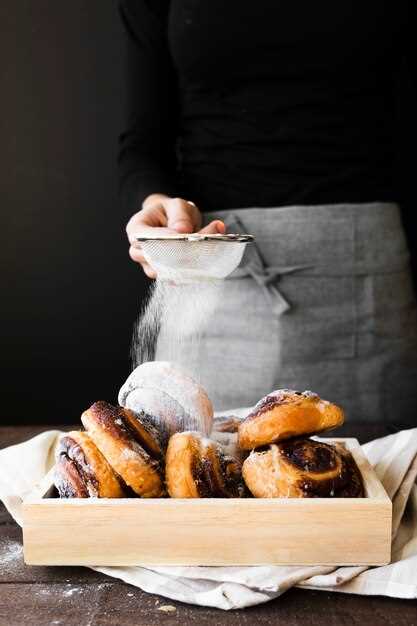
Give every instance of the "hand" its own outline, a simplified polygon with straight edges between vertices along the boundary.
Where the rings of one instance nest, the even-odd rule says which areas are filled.
[[[140,264],[148,278],[156,278],[156,271],[147,263],[136,237],[145,236],[155,236],[180,233],[190,233],[197,232],[213,234],[219,233],[224,234],[226,229],[225,224],[219,220],[213,221],[201,229],[202,219],[200,211],[193,202],[178,198],[174,198],[161,194],[152,194],[145,199],[142,210],[132,216],[127,225],[126,230],[130,245],[129,254],[132,260]]]

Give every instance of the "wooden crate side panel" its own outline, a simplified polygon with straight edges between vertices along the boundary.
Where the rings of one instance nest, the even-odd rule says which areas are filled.
[[[215,565],[280,563],[285,564],[378,564],[389,561],[389,534],[390,508],[384,503],[355,500],[348,507],[345,500],[319,501],[261,501],[261,506],[247,506],[248,502],[236,501],[229,506],[212,506],[213,500],[203,501],[161,501],[135,502],[136,506],[124,505],[122,516],[118,506],[111,507],[97,505],[61,508],[55,507],[53,517],[42,506],[32,505],[27,509],[24,530],[25,558],[28,563],[117,565],[138,564],[196,564]]]

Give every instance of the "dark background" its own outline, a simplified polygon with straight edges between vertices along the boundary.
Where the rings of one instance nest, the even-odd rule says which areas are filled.
[[[128,259],[124,228],[129,216],[123,215],[118,204],[116,163],[117,137],[124,124],[124,41],[115,1],[97,0],[73,0],[70,4],[48,0],[2,0],[0,11],[0,200],[4,223],[2,227],[1,260],[3,287],[1,328],[3,329],[1,423],[54,422],[77,422],[81,411],[98,398],[115,401],[118,389],[130,370],[129,350],[132,327],[145,291],[145,281],[139,269]],[[415,92],[404,69],[399,81],[398,154],[397,167],[407,232],[413,237],[412,246],[417,251],[415,195],[417,129]]]

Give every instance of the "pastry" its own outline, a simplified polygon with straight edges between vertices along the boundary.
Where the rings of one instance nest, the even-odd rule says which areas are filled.
[[[95,402],[87,411],[82,414],[81,420],[89,435],[113,469],[136,494],[142,497],[160,497],[164,495],[162,467],[164,448],[164,442],[155,426],[142,416],[138,416],[130,410],[122,407],[116,407],[103,401]]]
[[[239,448],[237,438],[238,426],[242,420],[236,416],[231,415],[227,416],[215,416],[213,422],[213,428],[210,437],[221,445],[222,449],[229,455],[237,459],[242,463],[243,461],[248,455],[250,451]]]
[[[233,415],[227,415],[225,416],[218,416],[214,418],[213,425],[213,431],[221,433],[229,433],[233,434],[238,432],[238,428],[242,421],[241,419]]]
[[[286,389],[280,389],[261,399],[255,406],[252,411],[238,427],[238,444],[240,448],[248,450],[283,440],[298,436],[317,433],[341,425],[344,420],[343,410],[338,406],[320,398],[317,394],[310,391],[303,392]]]
[[[169,495],[173,498],[224,498],[240,497],[245,493],[241,475],[241,466],[238,460],[225,454],[221,446],[214,441],[205,437],[197,432],[181,432],[173,435],[169,441],[166,457],[166,482]]]
[[[137,367],[130,375],[120,390],[118,398],[119,404],[147,416],[159,429],[164,429],[167,435],[186,430],[198,430],[207,435],[211,432],[213,417],[213,407],[204,389],[181,368],[169,362],[155,361],[144,363]]]
[[[346,484],[337,491],[337,497],[353,497],[357,498],[361,497],[365,497],[365,494],[362,476],[355,462],[351,453],[340,443],[334,443],[333,445],[341,456],[345,464],[345,469],[347,477]]]
[[[350,454],[339,446],[328,444],[310,439],[298,438],[270,445],[265,449],[252,452],[243,463],[242,473],[245,482],[251,493],[258,498],[302,497],[363,497],[362,481],[358,470]]]
[[[56,453],[56,463],[54,475],[54,483],[61,497],[71,497],[86,498],[90,497],[109,498],[119,498],[125,495],[121,483],[113,470],[86,432],[72,431],[62,436],[59,442]]]

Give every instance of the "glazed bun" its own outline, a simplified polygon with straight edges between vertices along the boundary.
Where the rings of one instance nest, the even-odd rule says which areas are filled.
[[[252,452],[243,463],[242,473],[246,484],[252,494],[258,498],[327,497],[363,497],[363,491],[361,477],[350,454],[336,445],[331,445],[310,439],[293,439],[269,446],[266,450]]]
[[[82,414],[81,419],[83,424],[92,440],[113,469],[136,494],[142,497],[160,497],[164,495],[163,473],[162,468],[164,449],[164,442],[160,434],[153,424],[134,414],[131,410],[120,407],[116,407],[103,401],[98,401]]]
[[[303,392],[286,389],[282,389],[273,392],[259,401],[252,411],[238,427],[238,444],[240,448],[248,450],[273,443],[299,436],[317,433],[341,425],[344,420],[343,410],[338,406],[320,398],[317,394],[310,391]]]
[[[213,407],[204,389],[181,368],[169,362],[155,361],[144,363],[137,367],[130,375],[120,390],[118,400],[120,405],[133,410],[137,414],[147,416],[159,429],[164,429],[167,435],[187,430],[198,430],[207,435],[211,432],[213,419]]]
[[[225,498],[240,497],[245,493],[241,475],[241,464],[237,459],[227,455],[218,443],[205,437],[197,432],[181,432],[173,435],[170,439],[166,456],[166,482],[169,495],[173,498]]]
[[[61,497],[71,497],[86,498],[90,497],[109,498],[119,498],[125,495],[119,479],[107,461],[93,442],[86,432],[78,431],[71,431],[61,437],[56,452],[56,464],[54,474],[54,483]]]

